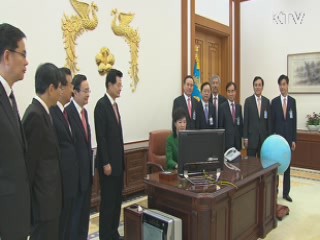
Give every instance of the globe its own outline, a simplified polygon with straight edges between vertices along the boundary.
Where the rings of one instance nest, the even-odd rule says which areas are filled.
[[[261,158],[261,163],[264,169],[274,164],[281,164],[278,168],[278,173],[284,173],[287,169],[290,163],[291,159],[291,150],[289,145],[287,141],[282,136],[278,135],[275,134],[270,136],[264,141],[262,145],[260,154]]]

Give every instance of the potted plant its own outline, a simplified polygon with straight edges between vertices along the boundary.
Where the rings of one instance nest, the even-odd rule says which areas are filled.
[[[320,125],[319,126],[320,122],[320,114],[318,114],[314,112],[311,114],[309,114],[306,116],[307,120],[306,124],[308,129],[311,131],[317,131],[319,129]]]

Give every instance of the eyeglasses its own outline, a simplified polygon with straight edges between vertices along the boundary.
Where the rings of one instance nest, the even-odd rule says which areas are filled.
[[[15,50],[9,49],[8,50],[8,51],[13,52],[18,54],[24,58],[26,59],[27,55],[27,53],[20,52]]]
[[[83,93],[87,94],[91,93],[91,90],[89,89],[81,90],[80,88],[79,92],[83,92]]]

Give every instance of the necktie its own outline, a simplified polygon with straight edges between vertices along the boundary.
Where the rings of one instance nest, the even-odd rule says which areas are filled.
[[[64,108],[63,113],[64,117],[67,123],[69,124],[68,117],[66,110]]]
[[[214,104],[216,115],[215,124],[217,125],[215,125],[217,129],[218,125],[218,110],[217,101],[217,97],[214,97],[213,106]]]
[[[206,123],[208,123],[208,105],[209,104],[205,103],[205,113]]]
[[[190,118],[192,118],[191,109],[191,99],[192,98],[188,97],[188,110]]]
[[[259,97],[257,98],[258,108],[258,113],[260,119],[261,111],[261,98]]]
[[[234,125],[236,121],[236,116],[235,107],[234,103],[231,103],[232,111],[232,116]]]
[[[286,98],[284,98],[283,101],[283,111],[284,119],[286,119],[287,105]]]
[[[63,112],[64,117],[66,121],[70,131],[71,133],[71,130],[70,123],[69,123],[67,111],[64,109]]]
[[[81,111],[81,118],[83,127],[85,132],[87,142],[89,140],[88,137],[88,131],[87,124],[86,115],[85,111],[87,110],[83,109]]]
[[[214,105],[217,110],[217,97],[214,97],[213,105]]]
[[[114,102],[113,107],[114,112],[118,123],[118,125],[120,121],[119,116],[117,104],[118,103]]]
[[[15,120],[18,127],[20,127],[20,118],[18,110],[17,105],[14,94],[13,95],[13,91],[12,90],[9,96],[11,103],[12,108],[14,115]]]

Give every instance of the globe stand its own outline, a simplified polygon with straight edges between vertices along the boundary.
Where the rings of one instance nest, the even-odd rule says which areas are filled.
[[[283,205],[279,204],[277,204],[276,207],[276,216],[278,220],[282,221],[283,218],[287,215],[289,215],[290,208],[289,210],[288,206]],[[277,186],[277,195],[278,193],[279,179],[279,175],[277,175],[277,182],[276,180]]]
[[[278,164],[278,173],[284,173],[289,166],[290,168],[291,154],[291,149],[286,139],[279,135],[274,134],[265,139],[262,145],[260,153],[261,159],[261,163],[264,168],[266,168],[274,164]],[[289,215],[289,209],[286,205],[277,204],[276,212],[276,216],[278,220],[282,220],[284,216]],[[278,195],[279,176],[277,176],[277,193]]]

